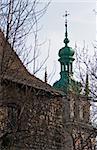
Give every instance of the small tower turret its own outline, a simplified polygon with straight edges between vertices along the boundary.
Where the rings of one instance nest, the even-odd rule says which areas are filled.
[[[68,46],[69,41],[68,37],[67,24],[67,16],[69,15],[66,10],[65,19],[65,38],[64,40],[65,46],[59,50],[59,55],[58,53],[59,57],[59,61],[61,66],[60,76],[60,80],[55,83],[54,84],[53,86],[57,89],[63,91],[67,91],[70,86],[72,77],[73,75],[73,64],[74,58],[73,59],[74,51],[71,47]]]
[[[85,87],[84,92],[85,90],[85,96],[88,97],[89,95],[89,76],[87,71],[86,76],[86,80]]]
[[[44,82],[47,83],[47,67],[45,67],[45,71]]]

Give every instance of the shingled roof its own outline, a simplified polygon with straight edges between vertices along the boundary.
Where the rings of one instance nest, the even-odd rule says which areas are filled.
[[[2,65],[6,68],[3,73],[3,79],[11,80],[11,81],[19,83],[24,85],[31,86],[31,87],[43,90],[49,92],[54,95],[60,95],[60,93],[54,89],[48,84],[35,77],[34,75],[30,74],[26,68],[23,64],[21,60],[20,60],[18,56],[9,43],[7,42],[5,37],[4,36],[4,35],[0,29],[0,58],[1,56],[0,61],[1,64],[2,62]],[[2,56],[3,58],[3,64],[2,61]],[[3,52],[4,50],[4,54]],[[7,64],[5,63],[7,62]],[[5,65],[6,64],[6,67]],[[2,74],[1,75],[2,77]]]

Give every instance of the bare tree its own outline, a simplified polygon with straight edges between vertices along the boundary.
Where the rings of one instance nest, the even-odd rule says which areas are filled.
[[[34,74],[40,70],[43,66],[48,58],[49,54],[48,55],[45,59],[41,61],[41,62],[37,69],[36,61],[39,56],[38,43],[38,31],[40,30],[38,26],[39,22],[41,18],[45,13],[50,3],[51,2],[43,3],[42,3],[38,0],[1,0],[0,3],[0,36],[4,35],[3,36],[3,37],[4,38],[0,37],[0,78],[4,83],[4,76],[7,75],[8,71],[12,73],[14,79],[17,76],[21,68],[21,65],[18,66],[15,61],[13,56],[14,56],[16,52],[21,59],[24,64],[27,65],[31,63],[33,64],[33,74]],[[28,89],[30,88],[23,86],[21,87],[25,89],[24,97],[25,95],[25,98],[24,103],[21,108],[15,104],[11,103],[11,105],[10,106],[6,105],[0,101],[0,109],[1,115],[3,111],[5,116],[5,119],[1,121],[2,123],[0,131],[0,140],[2,147],[3,145],[2,149],[9,149],[15,144],[15,139],[16,141],[19,137],[17,139],[17,133],[21,134],[25,132],[26,136],[23,140],[28,137],[33,135],[29,135],[29,130],[19,130],[20,120],[26,106],[29,98],[32,91],[32,88]],[[9,117],[6,114],[10,113],[8,111],[13,110],[16,115],[17,120],[11,121],[13,112],[11,114],[11,118],[7,118]],[[4,88],[2,85],[2,89],[0,85],[0,96],[2,92],[2,100],[4,100]],[[10,70],[10,66],[14,66],[14,76],[12,70]],[[11,144],[9,144],[11,139],[10,137],[14,138],[14,142],[11,142]],[[32,36],[33,38],[32,43],[28,41]],[[6,89],[7,89],[12,85],[8,84],[7,83]],[[11,129],[9,128],[8,130],[8,124],[10,125]],[[28,45],[28,42],[32,44],[33,45]],[[15,121],[16,125],[12,123]],[[31,56],[32,53],[32,58]],[[16,66],[13,65],[15,64]],[[25,79],[20,79],[23,80]],[[5,142],[7,141],[8,143]]]
[[[45,13],[47,9],[50,2],[46,3],[43,3],[38,0],[1,0],[0,9],[0,27],[3,32],[4,32],[6,39],[11,45],[11,47],[15,50],[22,60],[25,65],[27,65],[32,62],[33,62],[32,67],[33,65],[33,73],[37,72],[38,69],[38,72],[46,61],[48,57],[47,55],[47,57],[36,70],[36,65],[37,57],[39,57],[38,42],[38,31],[40,30],[38,26],[39,21],[40,19]],[[31,37],[33,38],[32,43],[28,41],[31,39]],[[30,43],[32,44],[29,44]]]
[[[82,133],[80,130],[75,133],[77,133],[77,136],[73,136],[73,134],[72,133],[72,138],[77,142],[74,142],[74,144],[79,143],[79,147],[75,148],[76,149],[88,149],[93,150],[92,143],[94,143],[94,149],[96,149],[96,138],[93,138],[93,136],[96,137],[97,135],[97,103],[97,52],[96,48],[97,49],[95,44],[92,44],[92,50],[89,49],[88,46],[87,47],[84,41],[84,47],[80,49],[76,44],[76,64],[75,64],[77,69],[75,74],[76,74],[77,79],[81,82],[82,86],[82,94],[86,96],[87,98],[87,102],[88,100],[91,106],[90,109],[90,122],[91,126],[93,129],[90,134],[85,137],[87,137],[84,141]],[[83,142],[81,144],[81,138]],[[80,127],[78,128],[80,129]]]
[[[88,82],[89,86],[88,84],[89,90],[89,96],[93,97],[92,98],[91,100],[96,101],[97,93],[96,88],[97,90],[96,86],[97,88],[97,82],[96,84],[97,80],[96,81],[97,73],[97,54],[96,50],[97,52],[96,48],[97,49],[95,45],[93,43],[92,46],[92,50],[89,49],[88,46],[85,45],[85,42],[84,45],[82,49],[81,49],[76,46],[76,66],[77,70],[76,72],[78,73],[75,73],[77,78],[79,79],[82,84],[85,89],[86,83],[86,76],[88,73],[88,80],[89,84]],[[85,91],[82,92],[85,94]]]

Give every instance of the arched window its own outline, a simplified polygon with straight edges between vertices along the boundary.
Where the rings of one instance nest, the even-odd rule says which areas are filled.
[[[4,131],[5,127],[6,127],[7,119],[8,115],[6,107],[2,106],[0,106],[0,131]]]
[[[62,71],[64,71],[64,64],[62,64]]]
[[[17,127],[19,118],[20,110],[19,106],[14,103],[9,103],[11,104],[7,104],[8,118],[8,126],[12,129]]]
[[[75,111],[74,108],[75,103],[74,99],[71,99],[70,104],[70,118],[73,119],[74,117],[75,112],[74,114]]]
[[[65,70],[68,71],[68,65],[66,63],[65,68]]]
[[[3,125],[5,129],[5,126],[10,129],[15,129],[17,127],[18,123],[19,116],[20,112],[20,108],[17,104],[13,103],[8,103],[6,104],[2,104],[4,105],[0,106],[0,112],[1,116],[0,114],[1,119],[0,117],[0,122],[4,121],[3,122],[4,125]]]
[[[79,105],[79,114],[80,120],[83,120],[83,106],[81,105]]]

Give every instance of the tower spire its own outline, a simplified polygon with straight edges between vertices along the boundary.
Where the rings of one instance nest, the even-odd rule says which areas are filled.
[[[46,84],[47,82],[47,67],[45,67],[45,75],[44,80]]]
[[[89,79],[88,70],[86,73],[86,78],[85,89],[84,88],[85,92],[85,96],[87,96],[88,98],[89,94]]]
[[[66,10],[64,17],[65,17],[65,38],[64,40],[65,46],[60,49],[58,55],[59,55],[59,59],[58,59],[60,63],[61,68],[59,69],[61,70],[60,73],[60,77],[59,81],[55,82],[53,86],[57,89],[62,90],[64,93],[71,89],[72,85],[75,81],[73,81],[73,65],[74,57],[73,59],[74,51],[70,46],[69,48],[68,44],[69,42],[67,28],[67,18],[69,14]]]
[[[65,13],[65,37],[64,41],[66,48],[67,46],[67,45],[69,42],[67,29],[67,18],[69,14],[66,10]]]

